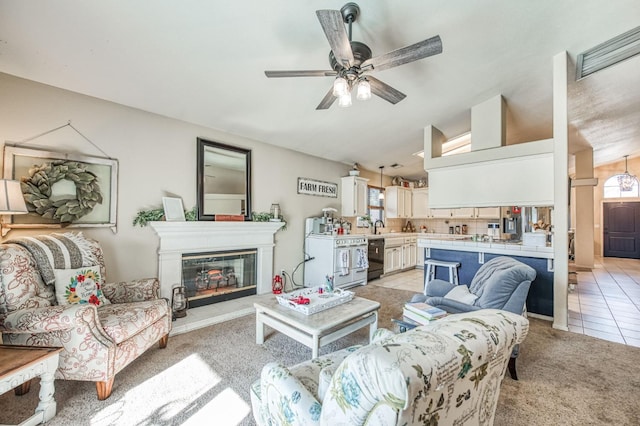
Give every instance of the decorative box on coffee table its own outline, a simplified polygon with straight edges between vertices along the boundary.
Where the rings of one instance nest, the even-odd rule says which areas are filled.
[[[307,315],[315,314],[324,310],[332,308],[352,300],[354,296],[353,292],[340,289],[330,292],[323,291],[321,287],[313,287],[275,296],[279,304]],[[308,300],[308,303],[297,303],[300,298]]]

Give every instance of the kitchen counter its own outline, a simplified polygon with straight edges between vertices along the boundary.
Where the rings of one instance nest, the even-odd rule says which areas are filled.
[[[438,248],[452,250],[475,252],[482,252],[494,254],[512,255],[551,259],[553,258],[553,247],[549,246],[541,247],[524,245],[520,242],[498,241],[491,242],[481,241],[473,241],[471,235],[422,233],[416,232],[412,233],[406,232],[389,232],[381,234],[366,234],[367,239],[381,239],[407,237],[417,237],[417,243],[418,247],[427,248]]]
[[[479,252],[512,256],[521,256],[537,258],[552,259],[554,256],[553,247],[548,247],[526,246],[521,243],[515,243],[503,241],[491,242],[484,242],[472,241],[468,236],[462,238],[456,237],[432,237],[433,234],[417,234],[417,243],[419,247],[451,250],[473,252]]]
[[[429,233],[411,232],[388,232],[380,234],[365,234],[368,239],[390,238],[397,237],[411,237],[428,236],[428,238],[440,238],[451,237],[470,238],[470,235],[462,235],[438,234]]]

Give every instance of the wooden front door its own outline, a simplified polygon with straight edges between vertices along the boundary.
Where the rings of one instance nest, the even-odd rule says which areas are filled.
[[[604,203],[603,208],[603,239],[604,249],[603,253],[605,257],[615,257],[640,259],[640,202],[622,202],[618,203]]]

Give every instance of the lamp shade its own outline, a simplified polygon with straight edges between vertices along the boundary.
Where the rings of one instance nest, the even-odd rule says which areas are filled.
[[[338,76],[334,81],[333,86],[333,96],[338,97],[338,98],[345,95],[349,93],[349,85],[346,79],[342,77]]]
[[[343,107],[350,107],[352,104],[351,94],[352,93],[348,92],[347,93],[338,97],[338,106]]]
[[[362,79],[358,84],[357,89],[357,99],[360,100],[369,100],[371,97],[371,91],[370,84],[366,79]]]
[[[28,212],[20,185],[20,182],[13,180],[0,179],[0,214],[26,214]]]

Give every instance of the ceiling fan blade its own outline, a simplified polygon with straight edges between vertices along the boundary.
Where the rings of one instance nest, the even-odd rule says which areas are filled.
[[[332,105],[336,98],[333,94],[333,88],[332,86],[318,106],[317,105],[316,110],[320,110],[327,109]]]
[[[370,84],[371,92],[376,95],[384,99],[393,104],[397,103],[404,99],[406,95],[383,82],[369,75],[366,77]]]
[[[337,10],[319,10],[315,12],[324,31],[334,55],[339,64],[346,68],[350,68],[354,62],[354,57],[349,38],[346,30],[341,12]]]
[[[327,70],[328,71],[320,70],[305,70],[303,71],[265,71],[265,75],[270,78],[291,77],[315,77],[336,76],[338,72]]]
[[[364,61],[361,66],[363,69],[368,66],[373,66],[373,70],[382,70],[394,67],[421,59],[437,54],[442,53],[442,43],[439,36],[435,36],[425,40],[368,60]]]

